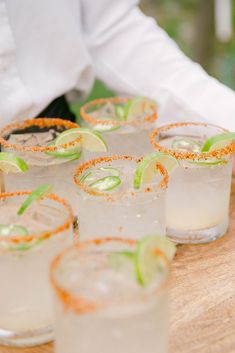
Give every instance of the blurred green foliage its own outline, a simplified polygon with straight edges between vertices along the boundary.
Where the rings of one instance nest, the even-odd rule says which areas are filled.
[[[201,11],[208,0],[141,0],[141,8],[145,14],[155,18],[160,26],[165,29],[169,36],[173,38],[184,52],[193,59],[195,58],[195,43],[200,44],[200,40],[205,39],[199,37],[204,35],[197,30],[197,23],[199,14],[199,4]],[[235,89],[235,34],[233,34],[233,38],[227,43],[220,43],[216,38],[214,28],[212,28],[212,35],[209,39],[212,50],[208,51],[207,71],[224,83],[234,89]],[[100,81],[96,81],[92,91],[86,101],[101,97],[108,97],[114,94],[104,86]],[[81,102],[72,105],[72,108],[78,117],[79,122],[79,112],[80,106],[85,102]],[[235,29],[235,0],[233,0],[233,24]],[[203,61],[199,63],[203,65]]]

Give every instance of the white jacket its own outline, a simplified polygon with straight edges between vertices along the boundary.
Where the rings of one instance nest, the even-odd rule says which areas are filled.
[[[235,93],[206,74],[199,65],[192,62],[180,51],[176,45],[156,23],[153,19],[147,17],[138,9],[136,0],[8,0],[0,0],[0,125],[6,124],[9,120],[36,116],[43,109],[56,97],[75,89],[86,95],[91,88],[96,75],[118,94],[145,95],[158,101],[160,108],[159,124],[169,121],[180,120],[206,120],[235,131]]]

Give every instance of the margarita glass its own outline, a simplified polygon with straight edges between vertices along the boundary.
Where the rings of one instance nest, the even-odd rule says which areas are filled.
[[[96,99],[84,105],[80,111],[81,118],[83,119],[83,124],[87,125],[97,131],[101,132],[108,146],[108,155],[116,155],[127,154],[139,156],[145,155],[152,150],[149,140],[149,134],[153,131],[155,122],[157,118],[156,104],[152,101],[146,98],[139,97],[131,99],[115,97],[115,98]],[[85,152],[85,160],[91,159],[92,154]]]
[[[220,127],[204,123],[194,123],[187,122],[165,125],[155,130],[151,137],[151,142],[156,150],[165,153],[174,157],[178,160],[179,166],[174,172],[169,181],[169,186],[167,194],[166,211],[166,215],[167,235],[173,240],[179,243],[203,243],[212,241],[224,235],[227,231],[229,220],[229,205],[231,184],[232,168],[232,157],[235,147],[234,143],[232,142],[222,148],[209,150],[208,152],[202,151],[206,141],[211,138],[218,135],[224,134],[226,131]]]
[[[96,239],[79,243],[59,255],[53,262],[51,269],[51,279],[55,294],[55,343],[56,353],[91,353],[95,351],[104,353],[108,352],[117,353],[137,353],[150,352],[167,353],[168,329],[168,298],[167,291],[168,265],[156,275],[151,283],[147,286],[140,286],[131,267],[127,266],[118,271],[113,264],[112,258],[119,251],[130,252],[136,244],[133,240],[113,238],[106,239]]]
[[[28,191],[18,191],[16,192],[0,194],[0,280],[1,284],[0,299],[0,344],[4,345],[21,346],[31,346],[50,341],[52,338],[52,324],[51,293],[48,278],[48,269],[50,263],[57,253],[61,251],[66,247],[72,244],[73,238],[72,228],[73,216],[70,208],[64,200],[53,194],[49,194],[39,201],[34,200],[24,213],[20,215],[18,213],[19,209],[22,204],[31,193]]]
[[[59,133],[72,128],[78,128],[77,124],[62,119],[38,118],[39,119],[26,120],[10,124],[4,127],[0,131],[0,144],[4,152],[11,152],[18,157],[22,158],[27,164],[29,168],[25,173],[12,173],[1,175],[1,184],[4,178],[4,186],[0,187],[8,191],[27,189],[33,189],[41,184],[50,183],[54,185],[56,192],[64,192],[61,188],[60,180],[70,180],[70,176],[72,172],[77,164],[81,154],[81,147],[78,146],[79,138],[74,141],[59,147],[56,147],[53,142]],[[63,153],[60,152],[63,148]]]
[[[137,158],[129,156],[112,156],[110,157],[99,157],[83,164],[77,168],[74,177],[74,181],[77,186],[77,202],[74,201],[75,212],[79,215],[79,223],[80,237],[83,239],[92,238],[94,233],[101,237],[110,235],[127,237],[134,235],[136,239],[140,238],[147,234],[154,234],[165,235],[165,197],[168,180],[168,175],[165,169],[160,165],[156,165],[157,177],[154,183],[143,185],[138,191],[134,187],[134,174],[141,160]]]

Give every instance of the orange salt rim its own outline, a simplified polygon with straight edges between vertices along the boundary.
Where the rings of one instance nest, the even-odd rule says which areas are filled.
[[[130,125],[141,125],[145,123],[154,123],[157,119],[158,115],[157,114],[156,105],[152,104],[150,107],[152,111],[151,114],[146,115],[143,119],[139,119],[131,121],[108,120],[98,119],[97,119],[90,115],[90,113],[86,111],[96,106],[96,105],[100,105],[108,103],[119,104],[124,104],[128,102],[128,101],[133,98],[113,97],[109,97],[111,98],[106,98],[96,99],[87,103],[81,107],[80,112],[80,116],[81,116],[83,120],[92,125],[98,125],[96,124],[107,125],[125,126]]]
[[[40,152],[57,151],[58,149],[65,148],[65,149],[76,144],[81,141],[81,137],[80,137],[73,141],[63,145],[57,146],[23,146],[19,144],[15,144],[9,143],[7,139],[3,136],[8,136],[15,130],[23,130],[33,126],[37,126],[42,129],[46,127],[50,128],[51,127],[63,127],[67,130],[73,128],[78,128],[79,125],[70,121],[65,120],[56,118],[38,118],[36,119],[30,119],[12,123],[5,126],[0,130],[0,143],[5,149],[9,148],[17,151],[34,152]]]
[[[93,312],[101,308],[107,307],[112,305],[112,303],[108,302],[104,305],[95,303],[87,300],[79,296],[73,295],[70,291],[65,289],[59,284],[55,277],[55,274],[65,255],[74,250],[79,251],[89,246],[90,245],[94,245],[98,246],[107,243],[115,242],[133,246],[137,244],[137,240],[131,239],[127,239],[120,237],[111,237],[97,238],[79,242],[69,247],[56,256],[51,265],[50,270],[50,280],[53,288],[59,299],[63,304],[66,309],[72,310],[78,314],[81,314]],[[156,256],[162,256],[165,262],[169,274],[169,269],[170,265],[164,253],[160,249],[156,249]],[[161,290],[167,286],[168,282],[168,275],[167,278],[157,289],[154,289],[154,295]]]
[[[72,210],[68,203],[63,199],[52,193],[43,197],[43,198],[52,200],[56,202],[63,206],[66,211],[67,211],[68,215],[66,219],[62,225],[60,225],[53,229],[40,233],[40,235],[36,234],[31,234],[24,236],[23,237],[18,235],[16,236],[11,236],[7,237],[3,236],[0,236],[0,242],[16,244],[20,243],[23,241],[25,243],[31,242],[33,240],[39,240],[37,239],[43,240],[47,239],[53,236],[63,232],[71,227],[73,222],[74,217],[73,214]],[[27,196],[31,194],[31,191],[26,190],[28,191],[22,191],[8,192],[0,193],[0,200],[4,200],[12,197],[23,196]]]
[[[161,132],[165,132],[172,129],[180,127],[189,126],[198,126],[211,127],[219,129],[225,132],[228,132],[228,130],[224,129],[219,126],[211,124],[204,123],[188,122],[180,122],[178,123],[174,123],[162,126],[154,130],[154,132],[150,136],[150,141],[154,148],[154,149],[173,156],[174,157],[179,160],[205,160],[213,158],[219,159],[227,155],[233,154],[235,151],[235,142],[232,142],[227,146],[223,148],[206,152],[199,153],[193,152],[184,152],[162,146],[160,143],[155,141],[155,138],[160,135]],[[187,137],[187,135],[184,136]]]
[[[115,155],[116,156],[104,157],[99,157],[95,159],[90,160],[78,166],[76,170],[73,178],[75,183],[79,188],[93,196],[102,196],[107,197],[107,200],[114,201],[117,197],[129,193],[127,192],[109,193],[101,192],[83,183],[79,180],[79,176],[81,176],[84,171],[101,163],[110,163],[117,160],[129,161],[133,161],[138,163],[144,158],[139,158],[126,155],[119,156]],[[166,170],[162,165],[157,163],[156,168],[159,172],[162,177],[162,179],[157,186],[160,189],[167,188],[168,184],[169,178],[168,174]],[[148,186],[149,187],[144,188],[140,191],[132,191],[128,194],[133,197],[137,196],[141,192],[151,192],[156,191],[152,187]]]

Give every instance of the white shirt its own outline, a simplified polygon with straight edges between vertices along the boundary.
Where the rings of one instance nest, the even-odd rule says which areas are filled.
[[[199,65],[192,62],[181,52],[177,46],[156,23],[153,19],[147,17],[137,8],[137,0],[35,0],[0,0],[0,126],[14,119],[23,119],[36,116],[42,110],[55,98],[72,90],[76,90],[82,94],[87,94],[91,89],[95,76],[99,78],[118,94],[149,96],[158,102],[160,109],[160,123],[177,120],[205,120],[235,131],[235,93],[206,74]]]

